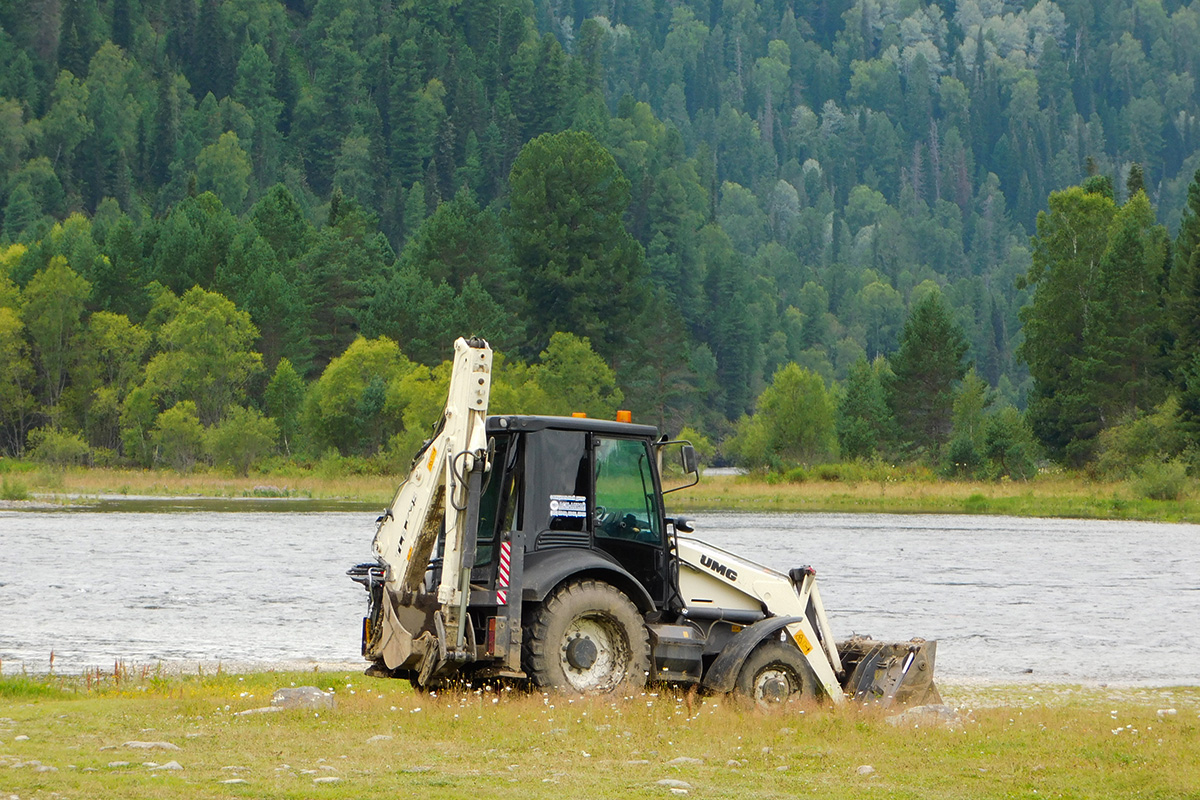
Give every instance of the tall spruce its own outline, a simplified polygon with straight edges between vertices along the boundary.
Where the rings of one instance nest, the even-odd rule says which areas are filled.
[[[965,358],[969,346],[960,325],[955,320],[940,292],[931,291],[918,301],[911,311],[900,338],[900,348],[891,362],[894,376],[890,386],[889,399],[902,435],[908,442],[927,452],[936,453],[947,440],[951,432],[953,404],[956,386],[969,368]]]

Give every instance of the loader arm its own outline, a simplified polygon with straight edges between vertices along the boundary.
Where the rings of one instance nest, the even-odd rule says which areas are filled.
[[[758,641],[749,641],[745,657],[756,643],[781,627],[785,628],[811,667],[825,693],[835,703],[844,702],[845,696],[841,688],[842,664],[816,583],[814,570],[804,568],[787,575],[741,557],[693,537],[677,535],[676,546],[679,563],[679,584],[687,614],[702,615],[732,614],[758,611],[765,617],[785,618],[786,622],[779,627],[757,626]],[[731,671],[729,678],[730,686],[721,690],[729,691],[734,675]],[[731,656],[731,662],[740,660]]]
[[[433,437],[416,456],[407,479],[400,486],[389,508],[380,518],[373,542],[374,556],[385,569],[384,581],[389,594],[406,604],[423,590],[428,563],[443,530],[445,534],[440,584],[436,587],[436,601],[445,621],[447,641],[462,643],[461,626],[469,593],[469,574],[474,555],[474,531],[470,524],[473,509],[477,511],[478,493],[467,491],[471,478],[490,469],[485,424],[490,392],[492,352],[485,340],[459,338],[455,343],[455,354],[446,405]]]

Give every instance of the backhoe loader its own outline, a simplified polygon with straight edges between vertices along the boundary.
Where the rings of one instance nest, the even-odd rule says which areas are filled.
[[[690,443],[668,440],[652,426],[633,423],[625,411],[614,421],[573,416],[487,415],[493,354],[485,340],[457,339],[447,404],[435,432],[414,459],[409,475],[377,522],[373,560],[347,572],[368,591],[368,612],[362,622],[362,650],[370,674],[407,678],[422,690],[460,682],[507,680],[570,694],[623,693],[657,682],[695,687],[710,693],[737,693],[767,705],[802,698],[887,705],[941,702],[933,680],[936,641],[885,643],[862,637],[836,642],[810,566],[781,573],[699,540],[685,518],[666,516],[663,495],[699,482],[696,454]],[[663,456],[669,453],[692,482],[663,490]]]

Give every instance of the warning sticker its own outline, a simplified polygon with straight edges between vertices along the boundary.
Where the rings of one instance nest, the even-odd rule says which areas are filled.
[[[587,506],[586,497],[573,495],[550,495],[550,517],[555,518],[585,518],[587,514]]]
[[[804,655],[808,655],[812,650],[814,648],[802,630],[799,630],[793,637]]]

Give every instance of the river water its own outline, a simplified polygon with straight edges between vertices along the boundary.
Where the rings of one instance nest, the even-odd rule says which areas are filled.
[[[813,565],[835,634],[865,633],[879,639],[938,638],[938,674],[942,681],[1108,682],[1149,685],[1200,684],[1200,526],[971,516],[699,513],[693,519],[699,537],[775,568]],[[115,511],[0,511],[0,670],[45,672],[53,650],[55,671],[74,672],[115,663],[263,665],[358,662],[360,622],[366,593],[343,574],[350,565],[369,559],[376,511],[303,511],[304,505],[234,504],[235,511],[163,510],[161,506],[125,504]]]

